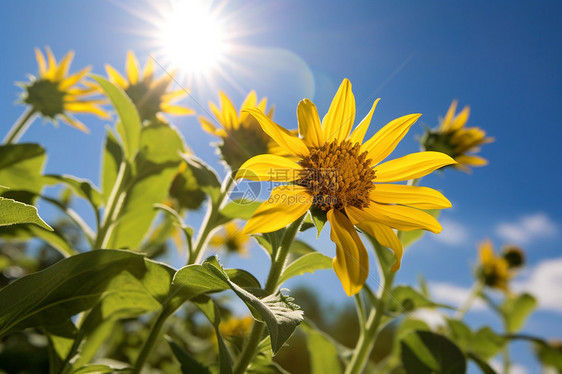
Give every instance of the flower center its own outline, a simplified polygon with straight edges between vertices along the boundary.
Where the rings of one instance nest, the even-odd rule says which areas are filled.
[[[24,102],[32,106],[35,111],[39,112],[44,116],[52,118],[59,114],[63,114],[64,110],[64,99],[65,93],[58,88],[58,82],[54,82],[46,79],[42,79],[35,81],[25,88],[27,92]]]
[[[126,93],[137,108],[140,117],[142,121],[152,119],[159,112],[162,99],[162,97],[165,93],[167,87],[150,87],[146,82],[140,81],[138,83],[131,85],[125,89]]]
[[[361,152],[359,143],[352,144],[348,141],[339,142],[335,140],[320,147],[309,150],[310,154],[301,160],[300,164],[304,169],[301,173],[301,177],[296,184],[307,188],[314,197],[314,205],[325,211],[332,209],[340,210],[348,206],[359,208],[365,208],[369,206],[369,193],[375,187],[372,181],[375,176],[375,172],[370,166],[367,152]]]

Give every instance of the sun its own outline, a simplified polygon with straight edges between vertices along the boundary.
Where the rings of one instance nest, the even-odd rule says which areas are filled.
[[[228,43],[226,30],[217,8],[212,7],[212,1],[200,0],[173,1],[169,10],[163,14],[158,26],[158,38],[161,49],[161,54],[170,64],[172,68],[179,70],[180,74],[193,75],[199,75],[208,73],[218,68],[228,51]]]

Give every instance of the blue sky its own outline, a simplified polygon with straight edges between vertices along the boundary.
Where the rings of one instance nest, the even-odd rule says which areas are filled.
[[[562,336],[562,289],[560,240],[562,219],[560,189],[560,145],[562,109],[562,23],[562,3],[553,1],[524,2],[366,1],[333,2],[317,1],[215,1],[236,46],[222,66],[223,75],[182,81],[193,93],[182,103],[207,116],[208,100],[218,101],[218,89],[224,90],[238,106],[251,88],[276,106],[275,121],[287,127],[296,128],[296,104],[306,96],[314,101],[323,117],[342,78],[350,78],[357,102],[357,118],[364,117],[376,97],[381,97],[370,128],[370,135],[393,118],[414,112],[424,114],[391,157],[396,157],[419,150],[415,137],[422,134],[423,125],[434,127],[453,99],[458,99],[460,106],[471,105],[469,125],[483,127],[497,141],[483,147],[481,154],[491,165],[477,169],[470,175],[450,170],[424,178],[421,184],[441,190],[453,202],[453,208],[441,214],[444,230],[440,237],[429,234],[407,251],[397,281],[414,283],[419,274],[425,274],[443,299],[452,300],[459,289],[448,292],[446,285],[466,289],[471,283],[471,266],[476,260],[476,244],[489,236],[498,248],[504,243],[517,242],[528,252],[529,268],[518,278],[520,288],[540,286],[542,308],[528,324],[526,331],[548,337]],[[153,15],[168,2],[82,1],[50,1],[0,2],[3,57],[0,61],[0,110],[3,115],[2,132],[6,132],[24,108],[15,104],[20,90],[13,84],[38,71],[32,48],[50,45],[58,58],[72,48],[76,53],[71,72],[92,64],[94,73],[105,74],[103,66],[106,62],[123,72],[127,50],[134,50],[143,64],[151,52],[159,56],[155,28],[143,15]],[[63,125],[57,128],[37,120],[21,141],[42,143],[50,153],[46,172],[71,174],[98,182],[99,153],[107,124],[87,115],[79,118],[92,130],[89,136]],[[184,117],[172,121],[182,132],[193,151],[223,173],[210,142],[216,140],[202,131],[195,117]],[[332,302],[339,302],[346,297],[333,272],[326,271],[302,278]],[[234,265],[260,272],[265,256],[256,248],[249,259],[231,259]],[[324,234],[319,241],[307,235],[305,239],[332,256],[334,247]],[[529,374],[537,368],[525,347],[516,347]],[[475,325],[493,319],[489,313],[475,310],[467,316]],[[376,284],[375,274],[368,282]]]

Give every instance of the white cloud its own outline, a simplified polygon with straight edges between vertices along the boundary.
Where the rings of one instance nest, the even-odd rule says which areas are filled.
[[[442,225],[443,229],[441,233],[437,235],[431,235],[435,240],[443,243],[449,245],[460,245],[466,242],[469,235],[466,227],[459,223],[455,221],[448,219],[443,219],[439,221]]]
[[[443,282],[430,282],[429,285],[430,292],[433,300],[456,307],[460,306],[467,300],[470,295],[471,291],[470,289]],[[472,304],[470,310],[485,310],[486,306],[484,302],[477,298]]]
[[[523,216],[515,222],[504,222],[499,224],[496,228],[497,234],[505,240],[519,244],[529,244],[532,240],[544,237],[551,237],[557,234],[558,230],[557,224],[553,221],[544,213],[535,213],[535,214]]]
[[[522,275],[523,279],[513,282],[513,289],[518,292],[527,291],[537,298],[539,303],[539,309],[562,313],[562,257],[560,258],[548,259],[541,262]]]
[[[509,374],[528,374],[529,372],[524,366],[516,363],[511,363],[510,366]],[[490,366],[499,373],[503,373],[504,372],[503,367],[503,362],[497,360],[493,360],[490,362]]]
[[[436,330],[441,327],[446,326],[445,314],[441,311],[436,309],[423,308],[421,309],[417,309],[412,312],[409,316],[420,320],[425,322],[432,330]]]

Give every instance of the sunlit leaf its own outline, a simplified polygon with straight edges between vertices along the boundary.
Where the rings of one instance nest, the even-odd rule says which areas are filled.
[[[44,181],[41,173],[46,160],[46,154],[44,149],[38,144],[24,143],[16,144],[0,145],[0,179],[2,186],[6,187],[12,190],[21,190],[39,194],[43,186]]]
[[[446,305],[433,302],[414,289],[409,286],[401,285],[396,287],[392,291],[392,297],[391,297],[387,308],[389,311],[401,313],[413,311],[418,308],[425,308],[445,307],[450,309],[454,309]]]
[[[203,161],[192,155],[182,155],[184,160],[187,164],[187,166],[191,171],[200,189],[208,195],[213,203],[216,203],[220,195],[221,185],[215,171],[210,166],[206,165]]]
[[[332,268],[332,258],[329,257],[319,252],[312,252],[314,253],[309,253],[298,258],[286,267],[283,272],[281,276],[278,284],[282,284],[289,279],[295,276],[304,274],[308,272],[313,274],[316,270],[327,269]]]
[[[106,203],[115,184],[120,164],[123,162],[123,151],[119,143],[111,130],[108,127],[104,147],[102,168],[100,180],[101,178],[102,194]]]
[[[11,199],[0,197],[0,226],[5,226],[9,225],[31,223],[49,231],[54,231],[51,227],[42,220],[38,214],[37,210],[34,206],[25,204]]]
[[[102,198],[101,193],[94,184],[90,181],[85,179],[81,179],[70,175],[45,175],[46,183],[51,184],[62,183],[71,188],[75,194],[85,199],[90,203],[94,210],[98,209],[102,203]]]
[[[507,297],[503,304],[499,307],[505,319],[506,328],[508,332],[513,333],[520,331],[528,318],[537,306],[537,301],[531,294],[524,293],[524,294]]]
[[[311,374],[321,374],[328,373],[337,374],[341,373],[341,365],[338,358],[338,351],[332,340],[323,333],[317,330],[305,323],[301,325],[301,329],[305,332],[307,339],[307,345],[310,357]]]

